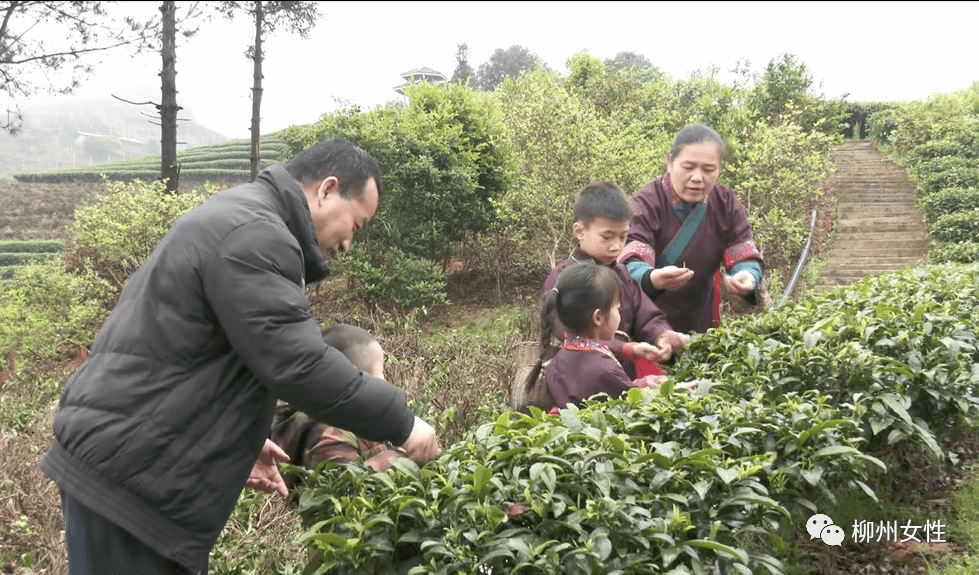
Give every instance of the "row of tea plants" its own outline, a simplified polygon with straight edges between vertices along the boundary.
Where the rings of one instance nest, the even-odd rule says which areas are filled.
[[[913,447],[947,463],[957,458],[943,447],[945,438],[976,424],[979,359],[974,318],[979,304],[979,265],[928,266],[880,276],[759,315],[742,317],[693,340],[673,365],[673,380],[697,379],[702,383],[696,397],[674,390],[671,383],[657,391],[632,390],[627,397],[565,409],[556,415],[503,413],[476,428],[423,468],[404,460],[385,473],[373,473],[363,465],[290,471],[305,477],[298,508],[312,526],[303,537],[318,557],[318,574],[339,567],[343,573],[785,573],[779,556],[820,502],[834,501],[842,489],[876,499],[872,479],[886,470],[886,463],[873,455],[885,446]]]
[[[916,201],[924,213],[934,247],[927,256],[930,263],[955,262],[965,263],[979,261],[979,128],[979,81],[967,89],[947,94],[937,94],[923,102],[905,102],[880,110],[870,118],[871,136],[890,150],[894,159],[908,167],[909,176],[916,182]]]

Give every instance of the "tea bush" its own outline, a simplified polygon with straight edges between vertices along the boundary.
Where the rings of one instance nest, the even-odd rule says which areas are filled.
[[[979,170],[973,162],[972,167],[967,164],[950,168],[946,171],[923,175],[919,180],[916,189],[916,195],[920,198],[944,189],[957,187],[962,188],[970,188],[979,187]]]
[[[843,416],[858,422],[871,446],[910,443],[938,460],[956,456],[942,451],[940,439],[977,423],[979,386],[979,351],[975,318],[979,304],[979,266],[922,266],[872,278],[810,298],[805,303],[785,305],[764,315],[743,317],[694,340],[679,358],[673,375],[682,378],[708,378],[740,383],[747,395],[762,394],[772,400],[787,393],[813,390],[831,397]]]
[[[976,161],[970,157],[951,156],[940,156],[928,159],[923,159],[912,164],[909,160],[908,172],[918,178],[933,178],[940,174],[950,171],[955,170],[967,169],[976,166]],[[910,157],[917,158],[917,148]]]
[[[70,232],[71,240],[65,251],[65,256],[71,271],[94,270],[99,276],[111,281],[120,290],[127,279],[150,254],[177,218],[205,201],[217,189],[209,188],[200,193],[171,194],[166,192],[164,183],[158,181],[147,183],[136,181],[125,183],[105,180],[106,190],[95,203],[76,209],[75,222]]]
[[[356,283],[356,290],[350,290],[351,296],[361,299],[369,304],[385,304],[392,303],[401,308],[422,308],[446,301],[446,281],[439,266],[430,260],[410,255],[395,247],[389,247],[379,255],[366,253],[362,246],[356,244],[337,266],[337,270],[344,275],[349,277]]]
[[[64,246],[64,242],[60,240],[36,240],[0,240],[0,253],[58,253],[63,251]]]
[[[967,242],[979,242],[979,207],[978,207],[939,216],[931,227],[930,236],[933,240],[950,243]]]
[[[59,254],[48,261],[19,267],[8,284],[0,287],[0,353],[4,356],[11,350],[16,350],[20,356],[39,362],[63,357],[66,353],[65,344],[90,346],[106,312],[106,306],[112,296],[112,286],[91,270],[67,271],[63,257]]]
[[[954,262],[955,263],[966,263],[979,262],[979,242],[975,241],[940,245],[933,248],[927,253],[927,261],[934,264]]]
[[[934,222],[942,216],[966,210],[979,208],[979,187],[971,188],[947,188],[937,191],[922,198],[920,202],[929,221]]]

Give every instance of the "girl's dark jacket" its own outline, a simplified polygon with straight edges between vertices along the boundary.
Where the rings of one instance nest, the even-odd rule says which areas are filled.
[[[357,370],[339,351],[325,346],[304,294],[304,283],[319,281],[330,273],[321,255],[303,190],[281,165],[264,170],[255,181],[221,192],[179,219],[145,263],[132,276],[94,342],[90,356],[66,386],[54,424],[55,440],[40,466],[65,492],[134,535],[159,553],[197,572],[206,569],[208,553],[230,515],[268,434],[278,396],[315,418],[372,440],[404,444],[415,422],[401,389]]]

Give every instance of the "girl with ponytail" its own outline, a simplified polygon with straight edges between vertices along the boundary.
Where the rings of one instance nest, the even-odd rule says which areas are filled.
[[[570,403],[578,405],[591,396],[602,392],[616,398],[631,387],[659,387],[667,378],[661,375],[630,379],[619,360],[630,361],[657,353],[656,347],[644,342],[623,344],[618,358],[603,341],[612,340],[620,322],[619,309],[622,295],[619,278],[611,268],[589,262],[572,265],[561,272],[554,287],[542,299],[540,314],[541,320],[541,353],[538,365],[542,364],[553,336],[563,336],[563,344],[545,370],[545,380],[548,392],[556,407],[563,407]],[[563,334],[552,334],[555,314],[567,331]],[[696,381],[677,386],[696,391]]]

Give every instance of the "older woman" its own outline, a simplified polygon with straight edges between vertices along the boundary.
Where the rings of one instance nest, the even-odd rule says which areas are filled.
[[[708,126],[694,125],[683,128],[677,135],[668,157],[666,174],[637,192],[632,199],[634,214],[630,222],[629,243],[618,259],[627,263],[630,274],[665,313],[674,329],[681,333],[692,331],[703,332],[718,325],[721,279],[719,268],[723,262],[727,272],[724,281],[726,288],[756,304],[763,274],[763,260],[755,245],[745,209],[730,189],[716,182],[727,155],[726,145],[719,134]]]

